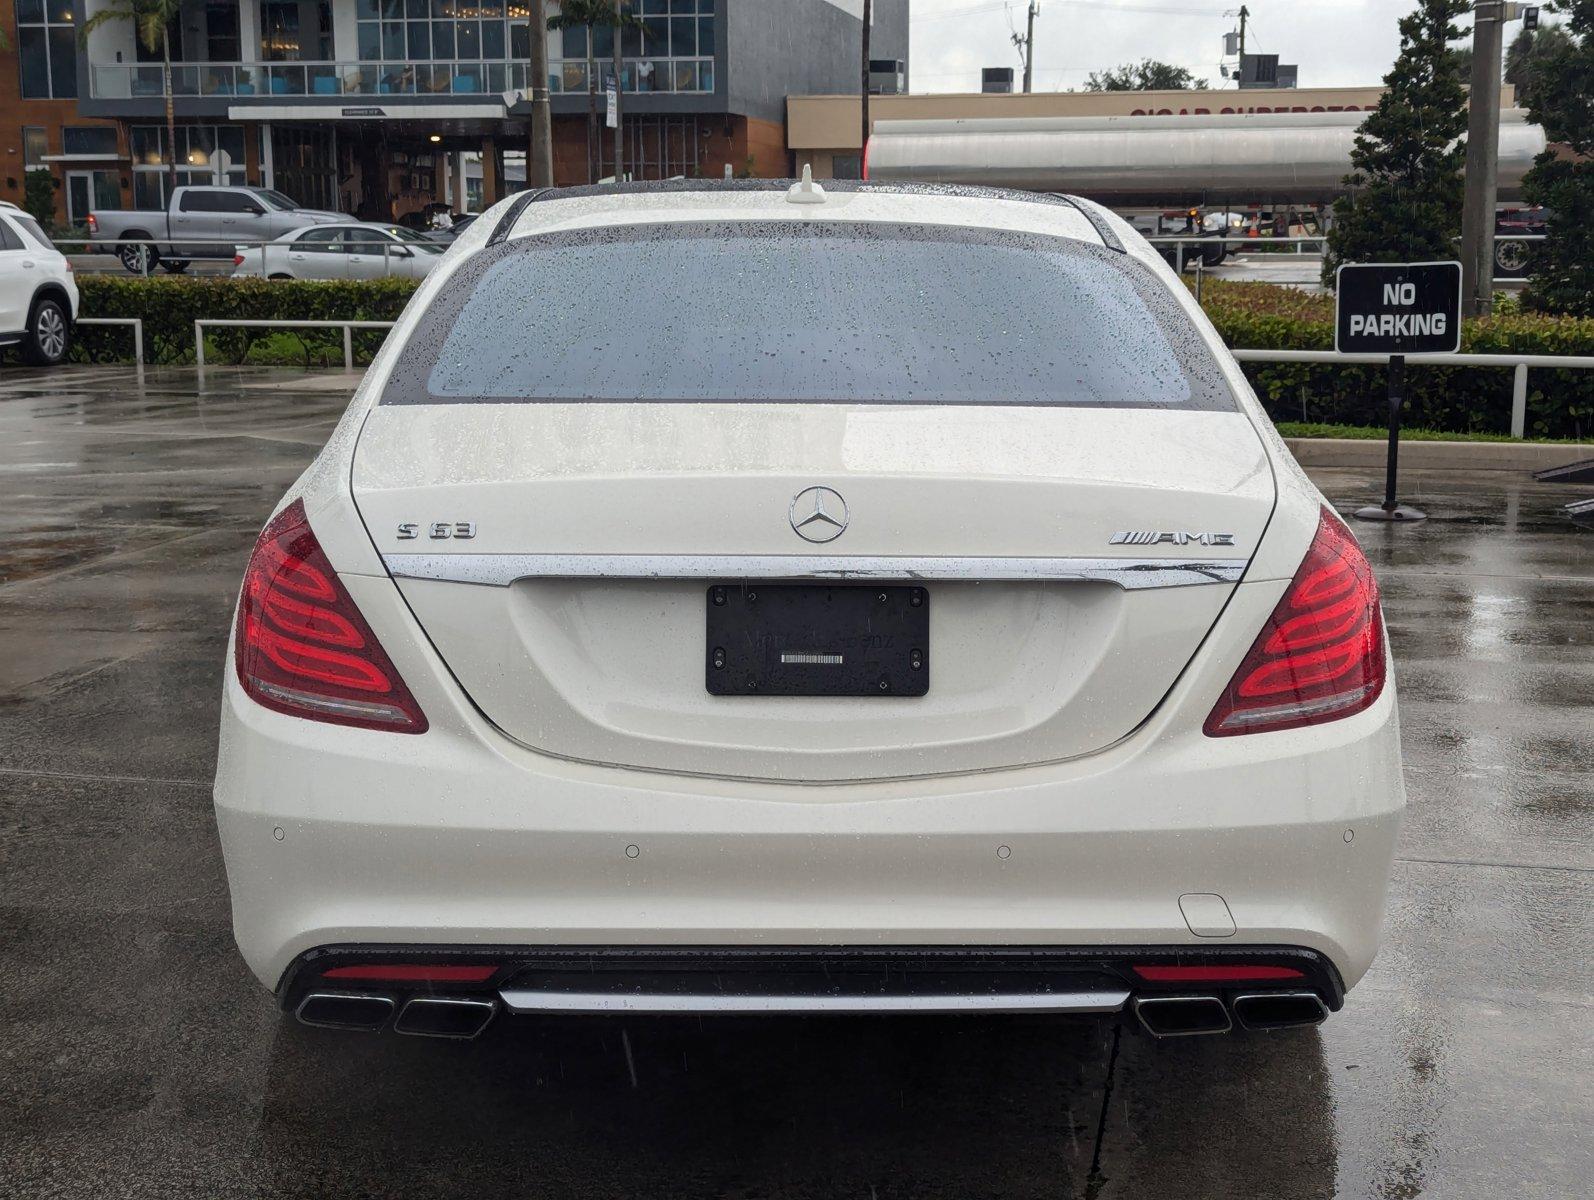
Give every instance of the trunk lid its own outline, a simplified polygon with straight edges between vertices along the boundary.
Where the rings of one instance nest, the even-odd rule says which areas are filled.
[[[1129,587],[1097,580],[983,579],[929,580],[931,685],[925,697],[710,696],[705,684],[707,587],[740,583],[737,573],[652,579],[648,561],[612,560],[605,578],[522,577],[506,585],[459,581],[504,573],[502,556],[792,556],[1047,560],[1068,558],[1146,561],[1249,560],[1275,503],[1272,471],[1257,432],[1241,413],[1130,408],[805,404],[515,403],[376,406],[356,447],[352,484],[359,511],[419,623],[472,701],[506,735],[538,751],[601,764],[728,777],[827,782],[984,770],[1078,757],[1121,740],[1155,709],[1214,622],[1235,584]],[[793,497],[819,484],[841,493],[849,510],[846,531],[819,546],[792,528]],[[1111,542],[1120,531],[1232,534],[1232,545]]]

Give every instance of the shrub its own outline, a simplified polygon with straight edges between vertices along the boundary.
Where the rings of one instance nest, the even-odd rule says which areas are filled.
[[[1387,384],[1385,368],[1377,366],[1245,363],[1243,368],[1273,420],[1378,426],[1387,420]],[[1333,349],[1333,299],[1260,283],[1208,282],[1203,285],[1203,307],[1228,346],[1264,349]],[[1453,431],[1503,433],[1509,430],[1513,371],[1508,367],[1461,368],[1412,366],[1407,369],[1404,422],[1412,426]],[[1594,319],[1548,316],[1515,312],[1463,323],[1462,352],[1594,356]],[[1526,433],[1533,436],[1583,439],[1594,433],[1594,370],[1535,369],[1529,372]]]
[[[409,280],[313,282],[199,277],[80,276],[84,315],[141,317],[145,322],[146,358],[153,363],[193,362],[193,321],[198,318],[395,320],[417,287]],[[1207,280],[1203,286],[1203,308],[1231,348],[1332,349],[1333,298],[1267,284]],[[1247,363],[1244,370],[1274,420],[1361,425],[1382,425],[1386,416],[1386,376],[1383,367]],[[1437,368],[1416,366],[1407,370],[1407,425],[1460,432],[1506,433],[1510,425],[1511,368]],[[1463,325],[1463,351],[1594,356],[1594,319],[1502,312]],[[1527,432],[1540,437],[1587,438],[1594,430],[1594,371],[1533,369],[1529,377]],[[212,362],[294,361],[295,347],[306,365],[342,365],[342,331],[212,330],[206,356]],[[127,358],[127,331],[84,327],[79,332],[75,353],[87,360]],[[354,334],[357,361],[367,362],[382,342],[384,331],[368,331]]]
[[[218,276],[189,278],[82,275],[78,277],[83,315],[99,317],[137,317],[143,319],[146,361],[160,365],[194,362],[194,323],[195,319],[353,320],[396,320],[418,284],[402,279],[347,281],[276,281]],[[245,362],[256,343],[280,345],[290,332],[303,348],[305,365],[342,364],[342,330],[215,329],[207,332],[207,362]],[[76,356],[91,361],[128,357],[128,333],[125,329],[84,327],[78,331]],[[354,332],[357,361],[367,362],[382,342],[385,330]]]
[[[46,230],[51,230],[55,223],[55,179],[49,168],[36,168],[26,172],[24,179],[24,208]]]

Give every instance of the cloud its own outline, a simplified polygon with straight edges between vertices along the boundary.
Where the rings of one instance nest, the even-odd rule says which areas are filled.
[[[1234,87],[1218,71],[1223,34],[1237,26],[1223,0],[1042,0],[1035,28],[1035,91],[1080,89],[1089,72],[1148,57],[1184,66],[1214,86]],[[1246,48],[1300,64],[1300,87],[1377,85],[1393,63],[1399,47],[1398,20],[1415,7],[1413,0],[1305,0],[1294,5],[1262,3],[1252,3]],[[1013,66],[1021,79],[1021,62],[1010,38],[1024,27],[1027,0],[914,0],[911,11],[911,88],[916,93],[978,91],[981,67]]]

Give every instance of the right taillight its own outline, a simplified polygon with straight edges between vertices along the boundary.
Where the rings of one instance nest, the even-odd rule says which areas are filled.
[[[1313,542],[1287,589],[1205,722],[1204,733],[1214,737],[1282,730],[1339,719],[1370,707],[1380,695],[1386,679],[1384,633],[1377,585],[1365,556],[1344,524],[1325,507]]]
[[[246,692],[259,704],[294,716],[352,726],[406,733],[425,733],[429,723],[331,565],[309,525],[302,502],[296,500],[269,522],[257,541],[244,578],[235,637],[237,674]]]

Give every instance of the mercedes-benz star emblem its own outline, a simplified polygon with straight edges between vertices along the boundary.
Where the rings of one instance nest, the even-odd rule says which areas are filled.
[[[843,496],[829,487],[814,486],[797,493],[790,506],[790,523],[797,534],[810,542],[823,543],[836,539],[846,528],[849,520],[848,508]]]

